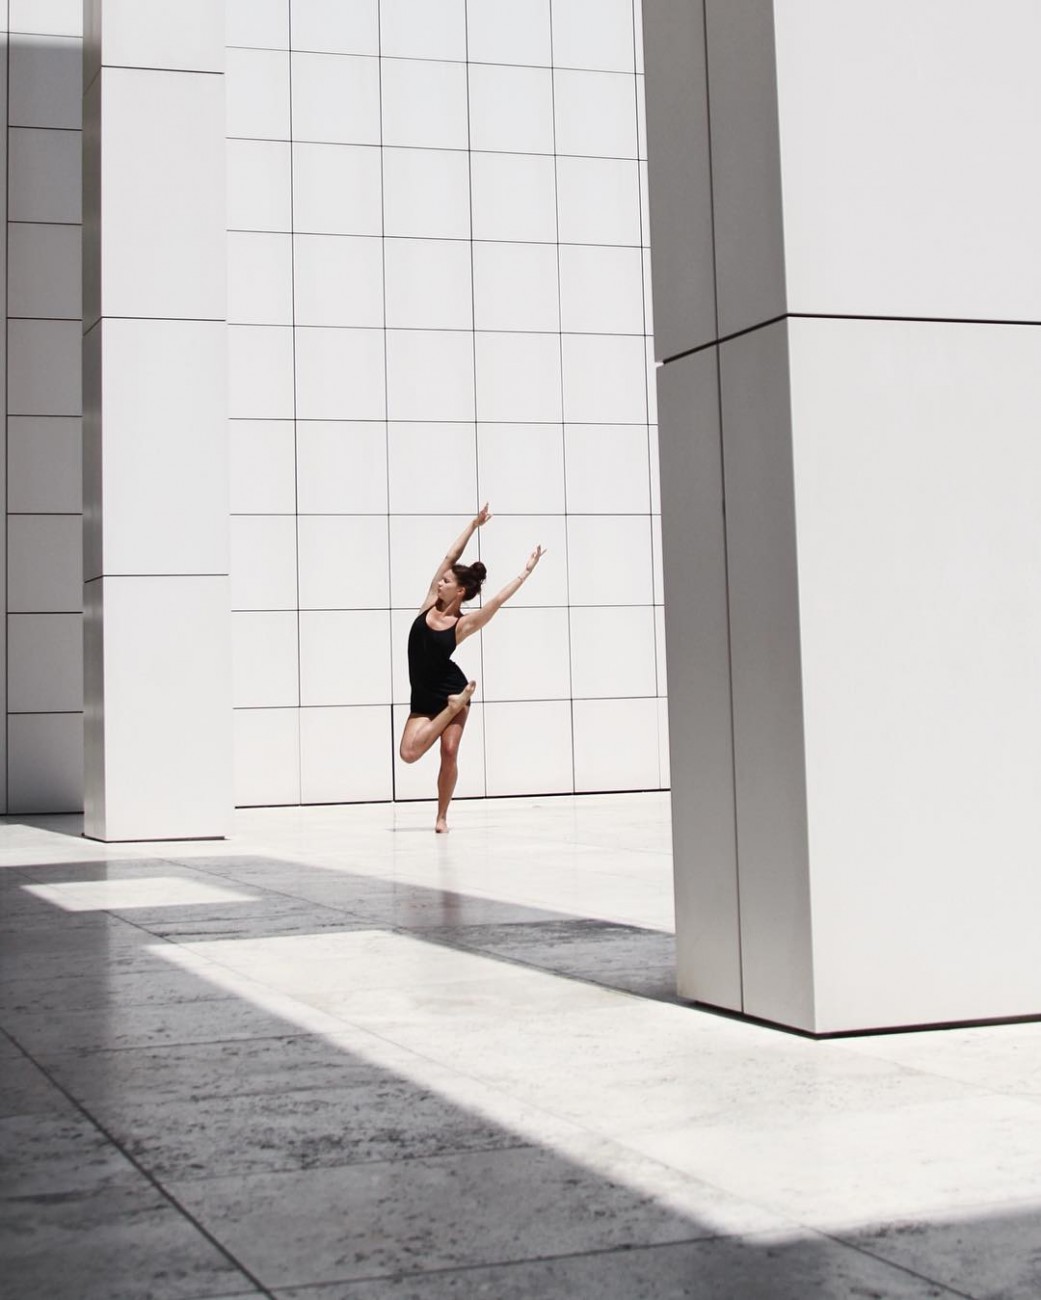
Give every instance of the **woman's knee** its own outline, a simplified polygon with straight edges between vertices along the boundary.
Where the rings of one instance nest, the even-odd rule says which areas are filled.
[[[403,762],[407,764],[411,764],[415,762],[421,757],[421,753],[414,744],[402,739],[399,749],[399,755]]]

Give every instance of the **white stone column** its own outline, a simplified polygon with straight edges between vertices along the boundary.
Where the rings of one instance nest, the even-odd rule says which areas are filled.
[[[774,0],[666,0],[645,7],[652,246],[659,390],[680,992],[691,998],[814,1033],[1041,1015],[1041,871],[1041,676],[1041,261],[1041,171],[1034,165],[1041,128],[1041,9],[1029,0]]]
[[[86,0],[84,100],[84,415],[85,834],[103,840],[222,836],[231,814],[227,454],[226,446],[224,6],[209,0]]]

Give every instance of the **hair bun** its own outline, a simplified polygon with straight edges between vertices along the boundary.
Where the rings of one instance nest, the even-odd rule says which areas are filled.
[[[487,571],[486,567],[479,559],[469,566],[470,572],[476,580],[483,582],[487,575]]]

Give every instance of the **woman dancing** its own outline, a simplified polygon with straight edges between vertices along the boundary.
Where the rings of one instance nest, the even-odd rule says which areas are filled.
[[[447,833],[447,813],[458,776],[457,755],[476,681],[468,681],[451,657],[458,644],[487,624],[507,600],[512,597],[535,568],[544,553],[540,545],[531,554],[522,573],[478,609],[463,614],[460,607],[479,593],[487,572],[480,560],[469,566],[457,563],[474,532],[491,518],[487,503],[461,534],[438,567],[409,635],[408,652],[411,691],[410,714],[405,724],[399,751],[402,761],[413,764],[440,738],[441,764],[437,782],[438,804],[435,832]]]

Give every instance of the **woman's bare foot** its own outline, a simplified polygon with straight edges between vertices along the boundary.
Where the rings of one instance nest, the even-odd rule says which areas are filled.
[[[460,710],[468,705],[476,689],[476,681],[470,680],[461,693],[447,696],[448,705],[456,711]]]
[[[435,833],[440,834],[445,834],[449,833],[449,828],[445,817],[438,817],[435,824]]]

